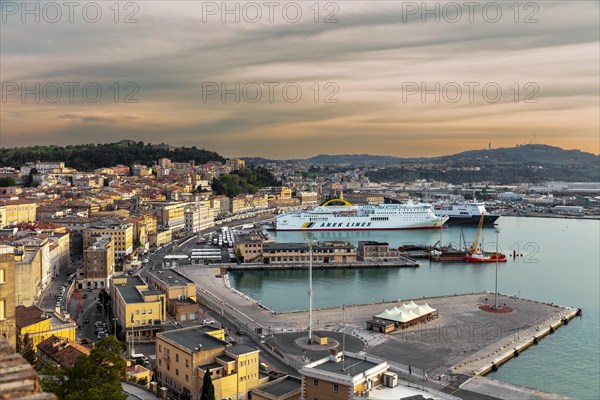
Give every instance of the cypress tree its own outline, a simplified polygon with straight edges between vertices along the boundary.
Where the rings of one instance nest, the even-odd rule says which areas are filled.
[[[210,370],[208,367],[204,376],[202,388],[201,393],[201,400],[215,400],[214,388],[211,377]]]

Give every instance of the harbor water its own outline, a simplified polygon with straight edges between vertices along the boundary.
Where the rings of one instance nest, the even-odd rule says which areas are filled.
[[[498,289],[502,293],[583,309],[583,316],[526,351],[521,357],[514,359],[489,376],[496,379],[582,399],[599,399],[600,353],[600,221],[569,219],[501,217],[496,227],[483,228],[484,249],[495,252],[497,231],[499,250],[508,255],[508,262],[498,266]],[[391,300],[494,290],[496,265],[420,261],[420,268],[319,270],[313,272],[314,302],[316,307],[334,306]],[[308,272],[304,270],[287,270],[283,271],[250,271],[229,273],[232,286],[277,311],[284,311],[308,308],[307,287]],[[407,244],[432,245],[441,238],[444,245],[450,242],[458,246],[464,236],[467,242],[475,240],[476,227],[452,226],[445,230],[329,232],[274,232],[277,242],[301,242],[308,239],[349,241],[356,245],[361,240],[384,241],[395,247]],[[513,250],[519,255],[513,259]]]

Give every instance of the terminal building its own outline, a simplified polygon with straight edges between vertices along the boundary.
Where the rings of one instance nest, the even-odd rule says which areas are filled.
[[[367,321],[367,329],[382,333],[387,333],[399,329],[404,329],[411,326],[426,322],[438,317],[438,310],[431,308],[427,303],[418,305],[412,301],[409,303],[404,303],[399,307],[396,306],[389,310],[385,310],[381,313],[374,316],[372,320]]]
[[[358,241],[357,257],[359,261],[370,261],[374,262],[398,260],[400,255],[398,249],[391,249],[388,243],[383,242],[367,241]]]
[[[236,251],[239,257],[245,262],[251,262],[267,264],[283,264],[285,263],[308,264],[310,260],[310,252],[309,245],[305,243],[282,243],[266,242],[260,239],[256,240],[251,239],[238,238],[236,245]],[[313,247],[313,262],[318,263],[349,263],[357,261],[356,247],[347,242],[337,241],[318,242]]]

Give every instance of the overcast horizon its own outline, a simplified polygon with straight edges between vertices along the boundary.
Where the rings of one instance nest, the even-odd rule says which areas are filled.
[[[25,3],[1,0],[1,61],[2,82],[0,147],[53,144],[62,145],[130,140],[204,148],[228,157],[261,157],[273,159],[301,159],[320,154],[380,154],[408,158],[446,155],[485,148],[511,147],[532,142],[600,154],[599,2],[473,2],[427,2],[429,10],[421,9],[422,2],[379,1],[265,2],[227,2],[229,9],[221,9],[223,2],[161,1],[118,2],[82,2],[72,11],[61,1],[53,8],[42,2],[26,1],[33,11],[21,9]]]

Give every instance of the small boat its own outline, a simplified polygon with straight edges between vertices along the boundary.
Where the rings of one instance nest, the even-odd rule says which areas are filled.
[[[485,263],[506,262],[507,260],[505,255],[500,253],[490,252],[485,252],[481,251],[479,242],[481,234],[482,227],[484,222],[484,215],[482,212],[480,219],[477,234],[476,240],[472,244],[470,251],[464,256],[464,260],[468,262],[481,263]]]
[[[487,263],[502,262],[506,262],[507,260],[505,255],[500,253],[469,253],[464,256],[464,260],[468,262]]]

